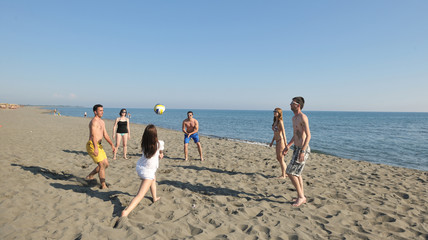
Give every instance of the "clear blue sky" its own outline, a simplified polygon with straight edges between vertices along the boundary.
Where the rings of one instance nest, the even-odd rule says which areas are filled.
[[[428,111],[428,1],[424,0],[370,0],[280,1],[224,0],[116,1],[0,0],[0,102],[24,104],[90,106],[100,103],[107,107],[135,107],[148,108],[159,102],[170,108],[201,109],[270,109],[276,107],[288,108],[292,96],[303,96],[306,100],[305,110],[386,111]]]

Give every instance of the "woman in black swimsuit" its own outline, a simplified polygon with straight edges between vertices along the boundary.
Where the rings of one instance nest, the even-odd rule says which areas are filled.
[[[116,139],[116,150],[114,154],[114,161],[116,158],[116,154],[120,144],[121,140],[123,140],[123,150],[124,158],[127,159],[127,142],[130,138],[130,134],[129,119],[126,117],[127,111],[126,109],[121,109],[120,114],[119,112],[120,117],[116,119],[113,129],[113,139]]]
[[[283,122],[283,113],[281,108],[275,108],[274,113],[274,117],[272,127],[274,134],[273,138],[269,146],[272,147],[272,146],[275,140],[276,144],[276,153],[277,159],[280,164],[281,168],[281,176],[277,177],[280,179],[284,179],[287,177],[286,172],[286,166],[282,152],[285,147],[285,144],[287,144],[287,142],[284,125]]]

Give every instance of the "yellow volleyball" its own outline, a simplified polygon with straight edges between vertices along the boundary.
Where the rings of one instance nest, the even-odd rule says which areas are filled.
[[[165,110],[165,106],[161,104],[156,104],[154,108],[154,112],[157,114],[161,115],[163,114]]]

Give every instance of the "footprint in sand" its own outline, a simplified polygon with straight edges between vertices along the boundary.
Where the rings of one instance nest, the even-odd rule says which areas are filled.
[[[112,221],[114,222],[113,228],[118,229],[123,229],[128,230],[129,226],[128,227],[129,222],[127,217],[119,217],[116,221]]]

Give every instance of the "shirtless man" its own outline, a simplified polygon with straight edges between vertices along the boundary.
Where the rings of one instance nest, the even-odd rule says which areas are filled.
[[[98,104],[93,107],[94,117],[89,124],[89,128],[90,132],[89,139],[86,145],[86,148],[88,153],[96,164],[99,165],[85,178],[88,180],[94,179],[94,175],[98,173],[101,185],[101,189],[107,188],[105,180],[105,170],[109,165],[106,154],[101,143],[103,136],[111,146],[114,154],[116,150],[110,138],[107,133],[104,122],[101,118],[103,115],[103,105]]]
[[[182,130],[185,134],[184,139],[184,149],[185,159],[187,162],[188,158],[188,145],[190,141],[191,137],[197,145],[201,160],[202,161],[204,161],[202,154],[202,149],[199,138],[198,134],[199,124],[197,120],[193,118],[193,113],[194,112],[190,111],[187,114],[188,118],[185,119],[182,124]]]
[[[293,204],[293,206],[297,207],[307,202],[304,193],[303,184],[303,180],[301,174],[305,165],[307,159],[308,159],[310,152],[309,142],[311,138],[311,135],[309,127],[308,119],[306,115],[302,113],[301,109],[302,111],[305,102],[303,97],[295,97],[290,104],[290,107],[294,114],[292,119],[293,129],[293,136],[292,138],[283,151],[283,156],[287,153],[290,147],[294,144],[294,150],[293,154],[292,159],[287,167],[286,172],[292,183],[296,189],[298,195]]]

